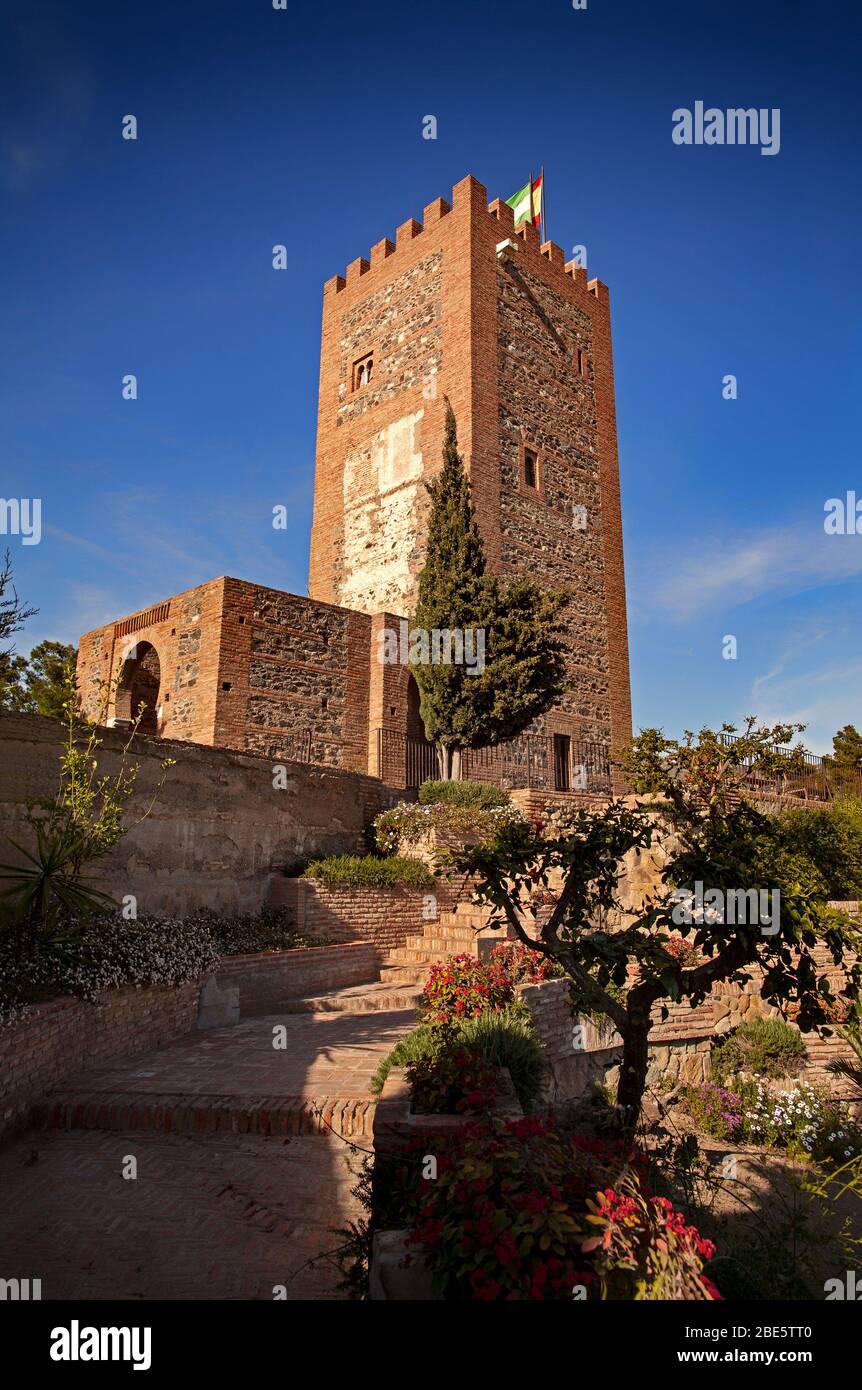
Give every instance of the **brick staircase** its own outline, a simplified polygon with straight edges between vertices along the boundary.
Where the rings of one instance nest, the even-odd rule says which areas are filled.
[[[449,955],[466,954],[478,957],[483,948],[482,943],[496,944],[505,938],[503,932],[488,930],[489,909],[476,907],[468,903],[459,903],[454,910],[442,911],[437,918],[424,924],[421,933],[407,937],[404,946],[390,949],[380,969],[380,982],[287,1001],[286,1012],[344,1012],[359,1013],[415,1008],[431,964]]]

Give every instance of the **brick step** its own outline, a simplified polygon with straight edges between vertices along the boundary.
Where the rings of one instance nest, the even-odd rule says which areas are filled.
[[[382,981],[374,984],[342,988],[331,993],[290,999],[285,1002],[284,1009],[286,1013],[330,1012],[341,1012],[361,1014],[379,1011],[409,1010],[414,1008],[422,987],[409,981],[398,985]]]
[[[475,910],[461,911],[457,909],[453,911],[443,909],[438,914],[437,922],[447,925],[477,927],[487,925],[490,916],[490,912]]]
[[[273,1135],[322,1134],[333,1132],[344,1137],[371,1134],[376,1100],[332,1097],[313,1098],[274,1096],[191,1095],[131,1092],[56,1092],[34,1105],[31,1120],[35,1128],[49,1130],[143,1131],[179,1134],[197,1134],[221,1132]]]
[[[423,928],[423,935],[449,939],[453,941],[468,941],[475,940],[478,935],[493,935],[503,939],[500,932],[487,932],[482,928],[476,929],[468,925],[449,925],[438,921],[426,923]]]
[[[441,950],[433,950],[424,945],[420,947],[406,947],[394,948],[389,952],[388,959],[390,964],[418,965],[423,964],[427,967],[446,956],[458,953],[451,950],[451,943]]]
[[[381,983],[386,983],[389,988],[399,988],[415,984],[422,988],[428,976],[428,965],[412,965],[393,963],[387,963],[380,967]]]
[[[412,936],[406,938],[403,949],[423,951],[427,955],[443,956],[453,954],[477,954],[477,942],[479,938],[473,936],[460,938],[435,935]]]

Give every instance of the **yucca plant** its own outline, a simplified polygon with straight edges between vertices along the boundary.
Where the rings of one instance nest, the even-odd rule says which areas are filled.
[[[857,1021],[839,1028],[839,1033],[849,1045],[855,1054],[855,1061],[848,1058],[836,1058],[829,1063],[827,1069],[833,1074],[838,1075],[851,1082],[862,1093],[862,1031]]]
[[[8,923],[15,932],[17,957],[37,954],[40,940],[59,941],[81,929],[96,913],[117,905],[112,897],[85,880],[90,864],[107,854],[127,832],[126,811],[135,786],[137,767],[128,763],[127,756],[140,721],[140,709],[121,752],[119,769],[113,774],[102,773],[97,754],[100,747],[99,726],[79,711],[75,674],[68,671],[65,698],[66,737],[55,798],[28,809],[27,820],[32,836],[32,848],[10,842],[27,863],[0,864],[0,878],[8,884],[0,893],[11,909]],[[120,673],[118,669],[114,684],[101,682],[101,714],[103,718]],[[172,759],[161,761],[163,774],[139,820],[149,815]]]
[[[9,841],[29,863],[22,865],[0,864],[0,878],[9,884],[0,893],[0,897],[11,902],[13,928],[16,933],[17,954],[21,957],[36,954],[40,940],[60,939],[64,933],[61,924],[64,918],[87,919],[95,912],[117,904],[109,895],[83,882],[81,876],[84,863],[94,855],[88,846],[86,834],[71,821],[57,823],[33,818],[31,822],[35,838],[34,852],[13,841]]]

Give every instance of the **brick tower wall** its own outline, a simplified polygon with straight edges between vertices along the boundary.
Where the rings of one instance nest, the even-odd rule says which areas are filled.
[[[315,597],[372,612],[411,613],[424,558],[429,503],[423,484],[440,469],[445,394],[452,403],[490,569],[529,574],[548,585],[573,591],[568,621],[570,686],[560,705],[532,730],[619,745],[631,735],[627,634],[608,288],[565,259],[560,246],[540,243],[533,227],[514,229],[511,209],[498,201],[488,206],[484,187],[470,176],[455,186],[451,205],[439,198],[425,210],[423,226],[411,220],[399,227],[395,246],[386,238],[324,287],[315,497],[309,588]],[[538,455],[538,489],[525,486],[524,448]],[[374,364],[371,383],[358,383],[355,369],[370,356]],[[586,508],[586,527],[575,527],[574,507]]]
[[[224,580],[219,578],[87,633],[80,638],[77,673],[83,708],[92,719],[112,717],[118,712],[113,702],[106,711],[101,687],[112,684],[127,655],[144,642],[151,644],[158,656],[160,683],[155,707],[160,711],[159,730],[163,737],[213,744],[216,716]]]
[[[128,653],[147,641],[159,658],[158,729],[160,736],[236,749],[278,760],[297,758],[362,772],[368,767],[371,619],[365,615],[224,576],[82,636],[77,669],[83,707],[92,718],[100,717],[99,680],[110,680]],[[119,701],[107,710],[108,718],[123,712]]]

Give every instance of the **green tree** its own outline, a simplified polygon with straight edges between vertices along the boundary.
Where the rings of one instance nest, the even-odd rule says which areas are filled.
[[[34,647],[26,661],[22,676],[23,691],[19,708],[48,717],[63,719],[70,681],[74,685],[77,654],[77,650],[74,646],[46,640]]]
[[[25,693],[23,681],[27,668],[27,659],[12,651],[0,652],[0,710],[23,711],[25,700]]]
[[[836,766],[856,770],[862,769],[862,736],[852,724],[847,724],[833,736],[833,759]]]
[[[762,998],[784,1010],[791,1004],[802,1031],[827,1027],[837,1002],[827,974],[816,969],[813,948],[824,943],[843,972],[844,1005],[858,1018],[862,936],[850,920],[829,909],[793,878],[792,860],[782,852],[775,820],[758,809],[747,791],[761,777],[774,777],[787,768],[788,759],[778,751],[800,726],[758,727],[751,717],[737,739],[732,725],[688,735],[680,743],[648,730],[635,739],[623,766],[629,785],[649,784],[649,803],[613,801],[601,809],[581,810],[550,825],[518,823],[503,826],[494,840],[454,856],[455,869],[474,875],[478,900],[493,907],[495,923],[508,925],[520,940],[557,961],[570,977],[579,1006],[609,1015],[622,1039],[623,1051],[617,1100],[622,1123],[629,1132],[637,1124],[647,1077],[649,1040],[656,1010],[666,1016],[668,1002],[700,1003],[718,981],[742,983],[759,975]],[[626,855],[649,847],[659,837],[667,855],[660,886],[635,909],[625,912],[619,899]],[[775,889],[781,894],[778,921],[736,914],[737,894],[768,893],[773,911]],[[547,899],[535,938],[525,930],[524,911],[534,905],[537,890]],[[667,943],[678,934],[697,949],[696,963],[687,965]]]
[[[427,633],[473,633],[484,645],[483,663],[418,661],[412,666],[421,697],[420,710],[427,736],[437,744],[442,779],[459,778],[461,749],[493,744],[515,737],[557,700],[566,683],[561,613],[566,596],[546,591],[522,576],[507,583],[486,573],[483,545],[470,495],[470,487],[458,449],[455,415],[447,400],[442,471],[428,486],[432,502],[425,567],[420,578],[417,607],[411,625]]]
[[[12,579],[11,557],[7,550],[0,571],[0,644],[6,644],[9,638],[22,629],[27,620],[37,613],[37,609],[29,608],[20,600]],[[16,702],[20,697],[20,678],[26,666],[25,659],[15,654],[14,646],[0,645],[0,709],[19,708]]]
[[[824,760],[837,793],[858,792],[862,781],[862,736],[852,724],[846,724],[833,737],[833,754]]]

